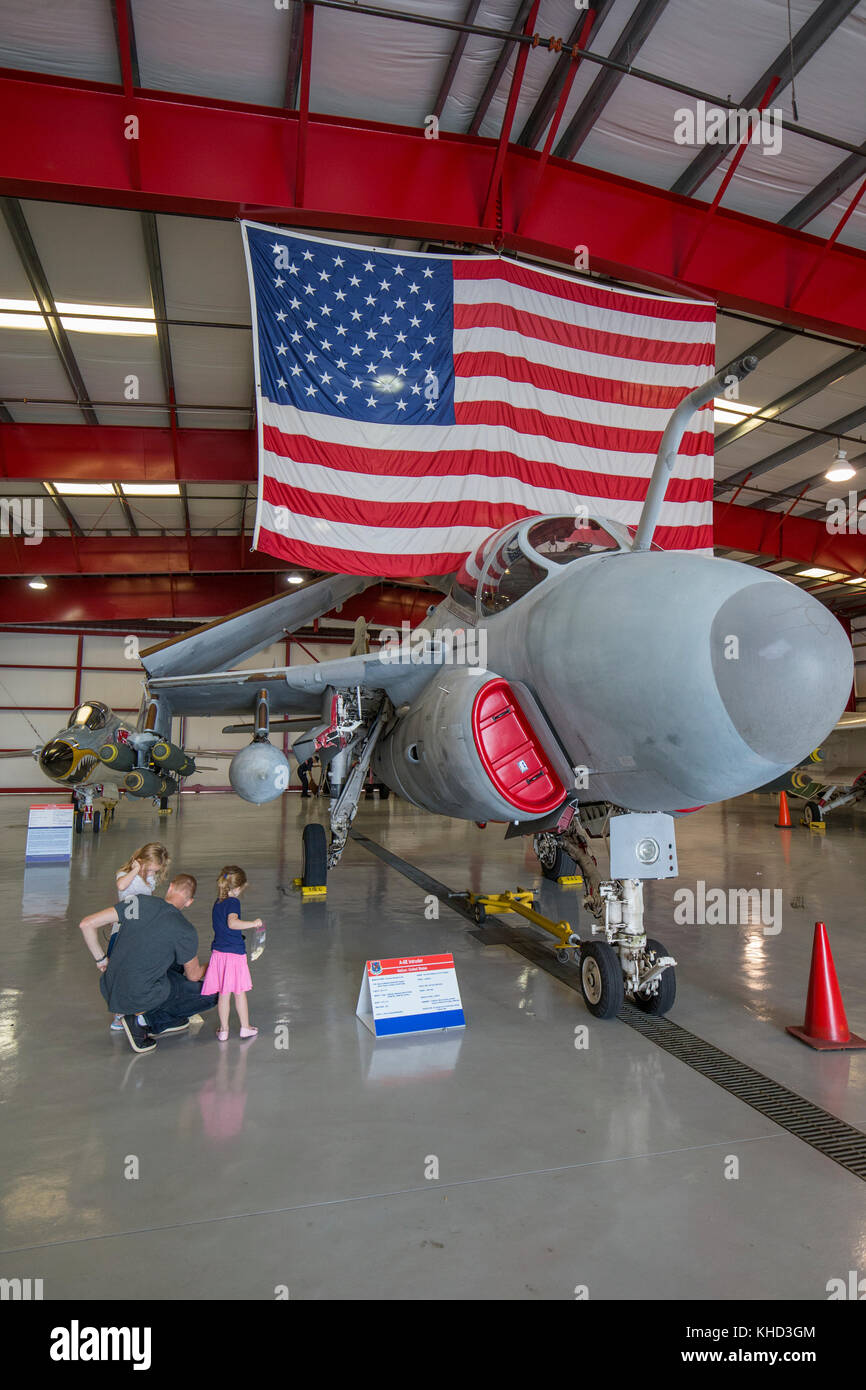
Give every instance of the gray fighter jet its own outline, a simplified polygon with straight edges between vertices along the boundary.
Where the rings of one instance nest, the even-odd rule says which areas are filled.
[[[318,883],[339,860],[368,774],[420,809],[470,821],[505,821],[508,835],[531,834],[542,869],[551,879],[580,866],[593,938],[579,944],[581,982],[587,1005],[600,1018],[617,1013],[624,996],[649,1013],[664,1014],[675,998],[674,961],[644,930],[643,881],[676,874],[675,817],[768,784],[817,747],[845,708],[854,661],[847,635],[825,607],[779,576],[702,554],[663,551],[652,545],[653,532],[682,438],[692,413],[757,364],[747,357],[684,398],[665,430],[637,532],[580,507],[573,516],[530,516],[484,538],[451,580],[423,626],[372,651],[308,666],[238,671],[229,668],[376,581],[344,577],[329,578],[151,649],[141,656],[148,683],[134,751],[147,768],[150,744],[168,745],[173,716],[239,716],[252,741],[232,758],[230,781],[245,800],[264,804],[281,795],[289,781],[287,758],[269,739],[271,723],[300,731],[292,752],[301,762],[313,753],[328,765],[331,787],[329,845],[323,825],[306,825],[303,882]],[[591,844],[609,844],[609,871],[603,877]]]
[[[824,822],[830,813],[845,806],[852,806],[866,798],[866,711],[843,713],[835,728],[820,747],[812,751],[808,758],[764,790],[785,791],[787,795],[803,802],[803,821],[807,826]]]

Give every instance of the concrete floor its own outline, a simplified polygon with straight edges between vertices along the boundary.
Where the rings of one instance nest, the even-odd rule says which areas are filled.
[[[227,796],[184,796],[179,813],[160,823],[149,806],[125,805],[105,836],[80,838],[70,869],[22,869],[28,797],[0,798],[3,894],[10,911],[0,926],[0,1217],[0,1277],[42,1278],[45,1298],[272,1299],[280,1285],[295,1299],[573,1299],[579,1285],[594,1299],[825,1299],[827,1280],[866,1269],[866,1210],[863,1183],[619,1022],[596,1022],[573,991],[505,946],[481,946],[464,920],[444,908],[438,921],[425,920],[423,891],[352,842],[323,902],[302,905],[290,884],[299,866],[300,827],[318,806],[292,795],[275,808],[254,808]],[[840,813],[823,838],[774,830],[772,809],[754,797],[679,822],[680,879],[649,888],[649,928],[679,957],[678,998],[671,1018],[859,1127],[866,1125],[866,1053],[816,1054],[783,1033],[785,1023],[802,1021],[814,920],[826,919],[851,1026],[866,1034],[866,924],[863,919],[866,823]],[[266,953],[252,966],[254,1042],[217,1044],[213,1012],[188,1034],[163,1041],[154,1055],[135,1056],[109,1024],[77,920],[111,901],[114,870],[137,844],[156,836],[169,844],[175,867],[198,875],[201,893],[190,912],[207,955],[214,875],[226,860],[242,863],[251,879],[245,906],[269,927]],[[361,804],[356,828],[451,887],[491,891],[539,882],[528,842],[504,842],[500,831],[425,816],[394,800]],[[465,1032],[376,1042],[354,1017],[366,958],[452,950],[468,1023]],[[699,879],[712,886],[783,888],[782,932],[765,936],[759,927],[673,925],[673,891]],[[543,884],[550,912],[576,920],[577,892]],[[574,1027],[588,1023],[589,1047],[575,1050]],[[279,1024],[289,1025],[289,1050],[274,1046]],[[430,1155],[439,1158],[439,1181],[424,1177]],[[739,1158],[739,1179],[725,1179],[730,1156]],[[140,1176],[124,1177],[134,1155]]]

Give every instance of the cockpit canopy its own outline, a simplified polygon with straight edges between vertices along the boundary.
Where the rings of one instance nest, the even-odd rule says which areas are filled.
[[[95,732],[100,731],[108,725],[111,715],[110,709],[103,703],[96,701],[90,701],[79,705],[71,714],[67,724],[67,729],[80,729]]]
[[[515,603],[548,577],[558,567],[593,554],[628,549],[628,533],[623,527],[589,518],[564,515],[526,518],[508,526],[488,537],[476,551],[466,559],[456,575],[452,589],[452,597],[464,607],[476,607],[481,616],[492,615]]]

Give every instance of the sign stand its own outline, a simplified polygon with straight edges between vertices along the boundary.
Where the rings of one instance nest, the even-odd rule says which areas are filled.
[[[376,1038],[465,1028],[465,1020],[452,953],[435,955],[373,960],[367,962],[355,1014]]]

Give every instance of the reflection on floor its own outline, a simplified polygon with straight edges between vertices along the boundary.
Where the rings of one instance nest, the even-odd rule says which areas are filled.
[[[285,1288],[294,1299],[573,1299],[584,1286],[591,1298],[826,1298],[826,1281],[866,1269],[866,1221],[862,1183],[621,1024],[592,1021],[578,995],[504,946],[481,947],[465,921],[446,908],[429,921],[422,890],[352,842],[323,902],[302,904],[292,889],[304,820],[321,815],[321,804],[288,796],[276,807],[253,808],[227,796],[184,796],[178,813],[161,823],[147,806],[125,806],[105,836],[79,838],[71,868],[23,868],[27,797],[0,798],[3,894],[8,910],[0,928],[0,1081],[3,1121],[0,1139],[0,1277],[42,1278],[46,1298],[272,1299]],[[866,1054],[814,1054],[783,1032],[802,1019],[814,920],[826,920],[852,1029],[866,1031],[863,821],[839,813],[823,837],[775,830],[773,808],[745,798],[679,822],[680,879],[648,889],[650,929],[680,960],[675,1020],[862,1129],[866,1123]],[[135,1056],[109,1023],[76,922],[111,901],[114,870],[140,842],[163,837],[178,869],[198,875],[201,891],[189,914],[208,953],[214,879],[224,861],[239,862],[251,878],[245,906],[268,924],[267,947],[252,969],[251,1015],[260,1037],[217,1044],[213,1013],[187,1034],[163,1040],[153,1055]],[[361,803],[357,828],[452,888],[491,891],[539,883],[528,841],[504,842],[500,831],[425,816],[393,800]],[[366,958],[453,951],[468,1025],[465,1032],[376,1042],[353,1016]],[[781,889],[782,927],[679,925],[673,920],[675,890],[710,887]],[[551,915],[580,921],[578,891],[543,884]],[[575,1027],[588,1023],[589,1047],[575,1048]]]

